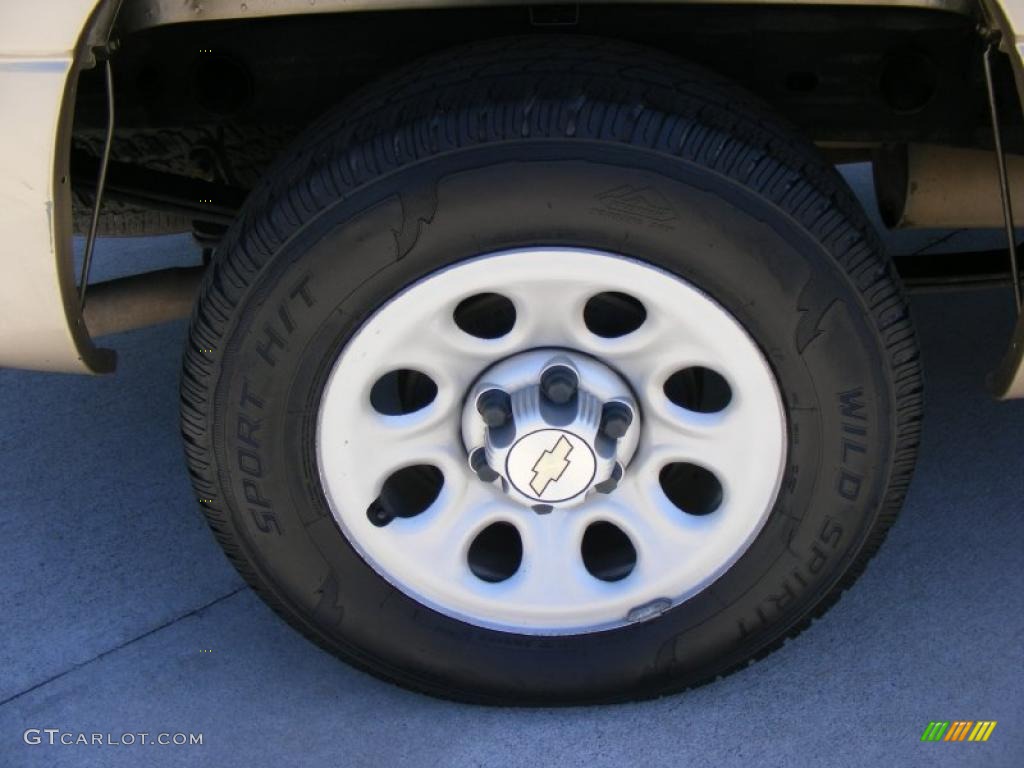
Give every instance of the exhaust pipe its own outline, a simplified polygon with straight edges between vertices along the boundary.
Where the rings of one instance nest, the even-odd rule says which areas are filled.
[[[873,158],[873,174],[880,215],[889,228],[937,228],[941,229],[1002,228],[1004,223],[996,152],[991,151],[922,144],[889,146],[877,151]],[[1024,221],[1024,156],[1006,155],[1007,172],[1015,221]]]
[[[96,337],[157,324],[186,317],[190,314],[205,267],[188,267],[154,271],[90,285],[88,289],[88,300],[84,309],[84,321],[91,336]]]

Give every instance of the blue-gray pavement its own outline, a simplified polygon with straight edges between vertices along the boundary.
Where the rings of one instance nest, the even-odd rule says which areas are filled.
[[[677,696],[624,706],[543,710],[488,709],[433,700],[377,681],[340,663],[293,632],[243,586],[207,530],[189,488],[177,433],[177,374],[186,325],[178,322],[106,339],[121,355],[118,373],[102,379],[0,370],[0,766],[245,766],[730,766],[1019,766],[1024,764],[1024,403],[995,403],[983,390],[983,375],[996,364],[1013,324],[1012,305],[1006,289],[918,295],[912,302],[925,353],[927,408],[921,459],[905,510],[865,575],[826,616],[771,656],[723,680]],[[196,255],[187,238],[102,241],[97,257],[98,278],[134,271],[134,263],[194,263]],[[202,732],[202,746],[27,746],[22,735],[29,728],[59,728],[72,733]],[[998,720],[987,744],[919,742],[929,720]]]

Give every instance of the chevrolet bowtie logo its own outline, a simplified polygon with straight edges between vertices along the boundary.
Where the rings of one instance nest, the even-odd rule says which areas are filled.
[[[529,485],[538,497],[542,496],[551,482],[559,480],[569,466],[568,456],[572,453],[573,446],[563,434],[551,449],[544,451],[540,456],[532,469],[534,475]]]

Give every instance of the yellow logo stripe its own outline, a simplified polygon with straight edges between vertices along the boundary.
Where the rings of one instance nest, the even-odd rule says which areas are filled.
[[[998,721],[978,721],[970,735],[968,741],[987,741]]]

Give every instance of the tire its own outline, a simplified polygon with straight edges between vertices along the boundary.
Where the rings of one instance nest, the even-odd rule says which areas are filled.
[[[482,43],[427,60],[356,95],[308,130],[257,189],[216,255],[193,315],[181,384],[182,430],[193,486],[216,537],[247,582],[289,623],[328,651],[377,676],[435,696],[489,704],[601,703],[659,696],[712,680],[770,652],[822,614],[859,575],[893,523],[912,475],[919,435],[921,388],[918,351],[901,286],[880,244],[842,180],[794,130],[734,85],[660,53],[603,40],[569,37],[538,37]],[[380,575],[343,531],[324,492],[317,446],[319,409],[332,369],[364,325],[403,292],[477,256],[536,246],[585,249],[621,255],[693,285],[739,324],[771,367],[785,413],[785,456],[777,492],[767,500],[764,523],[725,571],[694,594],[649,618],[600,631],[539,633],[491,628],[419,601]]]

